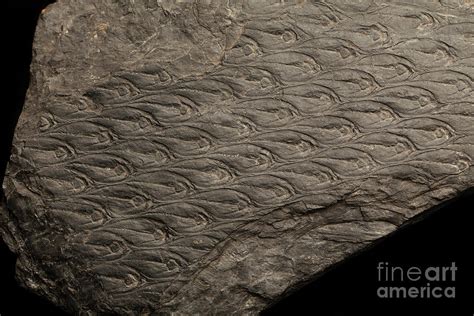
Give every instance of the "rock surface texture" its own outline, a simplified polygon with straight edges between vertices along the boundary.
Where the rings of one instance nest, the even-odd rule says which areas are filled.
[[[25,286],[74,313],[162,314],[254,314],[325,269],[397,229],[403,222],[473,186],[474,130],[474,2],[467,0],[380,0],[276,1],[188,1],[112,0],[84,1],[60,0],[43,11],[36,31],[31,83],[15,135],[11,158],[4,183],[5,198],[0,218],[0,235],[18,255],[17,276]]]

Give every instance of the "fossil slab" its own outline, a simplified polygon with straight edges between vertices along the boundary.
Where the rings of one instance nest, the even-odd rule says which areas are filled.
[[[31,82],[26,103],[16,130],[12,154],[4,183],[5,199],[0,218],[0,233],[11,249],[18,254],[17,277],[28,288],[75,313],[162,314],[254,314],[314,276],[394,230],[410,218],[473,186],[474,128],[474,18],[472,1],[445,0],[343,1],[208,1],[196,2],[104,0],[89,2],[60,0],[43,11],[36,32]]]

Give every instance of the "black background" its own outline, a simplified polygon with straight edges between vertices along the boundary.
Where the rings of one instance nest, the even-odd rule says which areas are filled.
[[[350,258],[264,312],[265,315],[404,315],[474,315],[473,271],[474,267],[472,258],[474,222],[474,197],[473,190],[468,190],[459,198],[426,213],[420,221],[406,226],[390,236],[382,240],[370,249]],[[11,141],[15,125],[23,104],[29,81],[29,68],[34,30],[39,13],[50,1],[25,1],[11,0],[3,8],[4,33],[2,46],[7,55],[3,60],[3,91],[1,109],[1,148],[0,179],[3,178],[5,168],[10,152]],[[377,264],[382,261],[401,266],[430,266],[449,265],[455,261],[458,268],[455,299],[379,299],[375,291],[380,284],[377,280]],[[14,276],[15,255],[0,240],[0,315],[66,315],[62,311],[17,285]]]

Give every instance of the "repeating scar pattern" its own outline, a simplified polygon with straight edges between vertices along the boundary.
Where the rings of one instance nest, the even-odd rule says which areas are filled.
[[[225,1],[179,2],[104,0],[86,4],[62,0],[46,9],[37,28],[31,86],[15,135],[13,151],[4,184],[6,198],[0,218],[0,232],[10,248],[19,254],[17,276],[27,286],[75,313],[162,314],[254,314],[323,270],[392,231],[408,219],[473,185],[474,129],[474,3],[468,0],[318,1]]]

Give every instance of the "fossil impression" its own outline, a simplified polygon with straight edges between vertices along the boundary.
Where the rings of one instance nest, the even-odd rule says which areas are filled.
[[[393,231],[409,219],[473,186],[474,128],[474,4],[470,1],[455,0],[267,1],[184,1],[107,0],[87,1],[60,0],[44,9],[36,31],[30,84],[26,102],[16,129],[11,158],[3,185],[5,197],[0,214],[0,235],[18,256],[17,275],[22,284],[70,312],[88,314],[255,314],[327,268]]]

